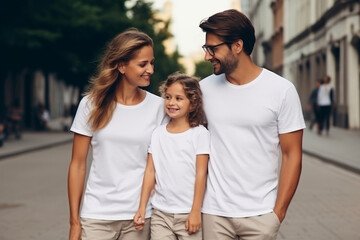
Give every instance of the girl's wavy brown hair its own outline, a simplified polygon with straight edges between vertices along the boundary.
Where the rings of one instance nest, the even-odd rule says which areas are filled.
[[[191,127],[195,127],[199,125],[206,125],[206,121],[205,114],[203,107],[202,94],[199,83],[199,79],[195,77],[192,77],[183,73],[176,72],[168,76],[167,80],[164,81],[159,88],[159,92],[160,92],[162,97],[165,97],[166,91],[168,87],[175,83],[179,83],[183,86],[186,97],[190,100],[190,111],[188,116],[188,120]]]
[[[126,64],[137,55],[141,48],[145,46],[149,46],[153,47],[153,41],[148,35],[133,28],[131,28],[126,31],[119,34],[109,42],[98,67],[97,74],[90,79],[90,83],[91,85],[90,90],[85,93],[89,98],[93,107],[88,120],[92,127],[93,131],[101,129],[107,125],[111,119],[116,105],[116,98],[115,94],[118,83],[121,81],[122,75],[118,69],[120,63],[125,63]]]

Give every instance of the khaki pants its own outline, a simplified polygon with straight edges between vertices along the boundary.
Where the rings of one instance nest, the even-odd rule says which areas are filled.
[[[144,229],[141,231],[137,231],[134,226],[133,220],[101,220],[95,219],[81,218],[82,234],[82,240],[150,240],[150,218],[146,219]]]
[[[153,209],[151,219],[151,239],[154,240],[202,240],[202,228],[197,232],[189,235],[185,228],[185,223],[189,215],[190,214],[173,214],[165,213],[159,210]]]
[[[205,240],[249,240],[275,240],[280,227],[280,222],[278,218],[275,213],[272,212],[267,214],[257,216],[241,218],[234,218],[217,216],[215,215],[203,214],[203,232]]]

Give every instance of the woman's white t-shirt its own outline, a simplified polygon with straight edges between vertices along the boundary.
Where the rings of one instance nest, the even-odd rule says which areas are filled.
[[[80,216],[84,218],[88,218],[110,220],[121,220],[132,219],[138,208],[144,171],[146,166],[147,158],[147,151],[150,143],[151,135],[154,129],[161,124],[165,116],[163,99],[146,91],[146,97],[140,104],[128,106],[117,103],[111,120],[104,128],[93,132],[88,120],[92,107],[88,97],[84,97],[80,103],[74,121],[70,130],[75,133],[91,137],[92,155],[92,161]],[[150,217],[151,213],[151,208],[147,207],[146,217]]]
[[[169,213],[190,213],[193,202],[195,182],[196,178],[196,156],[199,154],[210,154],[210,135],[207,129],[201,125],[198,126],[181,133],[171,133],[167,131],[165,124],[156,129],[153,133],[149,150],[152,156],[156,174],[156,179],[155,192],[151,201],[153,208]]]

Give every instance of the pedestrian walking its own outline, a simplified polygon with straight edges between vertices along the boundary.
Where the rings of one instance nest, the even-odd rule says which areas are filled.
[[[7,139],[12,133],[14,134],[16,139],[20,139],[22,135],[22,123],[23,113],[23,109],[21,106],[20,101],[19,99],[15,99],[12,104],[9,108],[7,113],[7,117],[5,131],[6,131],[5,136]]]
[[[323,78],[323,82],[320,87],[318,92],[317,101],[318,106],[319,110],[319,124],[318,133],[320,136],[325,128],[326,134],[327,135],[329,135],[330,125],[330,119],[332,111],[335,107],[334,95],[334,91],[330,84],[331,79],[330,76],[326,76]]]
[[[312,115],[310,117],[310,124],[309,129],[312,130],[314,125],[317,125],[318,129],[319,127],[319,108],[317,104],[318,92],[320,85],[321,87],[322,79],[318,79],[315,84],[316,84],[315,88],[312,91],[309,97],[307,109],[312,112]]]
[[[165,99],[165,110],[171,122],[156,128],[152,136],[147,165],[144,177],[139,209],[134,218],[134,223],[137,229],[143,229],[145,208],[154,188],[154,193],[151,201],[153,208],[151,219],[151,239],[165,239],[202,240],[202,221],[201,210],[205,188],[207,171],[208,155],[210,151],[210,136],[208,131],[203,125],[205,121],[205,116],[202,104],[202,93],[197,79],[180,73],[176,73],[169,76],[167,80],[160,86],[160,91]]]
[[[296,190],[300,176],[302,159],[302,137],[305,126],[299,97],[293,84],[289,81],[264,68],[259,67],[254,64],[250,56],[254,46],[255,40],[254,28],[249,19],[239,11],[232,9],[214,14],[200,23],[200,27],[206,34],[206,40],[203,48],[205,52],[205,59],[213,64],[214,74],[200,81],[201,88],[203,92],[204,106],[211,139],[207,186],[203,204],[203,232],[205,240],[256,239],[267,240],[276,238],[281,223],[284,219],[291,200]]]
[[[91,79],[92,87],[79,104],[71,129],[74,133],[73,150],[68,177],[68,190],[70,210],[70,230],[69,239],[105,239],[144,240],[150,238],[150,221],[151,207],[147,206],[144,215],[145,222],[143,231],[136,231],[132,219],[138,208],[142,181],[144,172],[146,166],[147,150],[153,130],[162,122],[165,117],[163,99],[139,88],[149,86],[151,76],[154,72],[153,41],[148,35],[135,29],[130,29],[118,35],[108,44],[98,69],[98,74]],[[86,173],[86,159],[90,145],[92,149],[92,160],[81,209],[80,208]]]

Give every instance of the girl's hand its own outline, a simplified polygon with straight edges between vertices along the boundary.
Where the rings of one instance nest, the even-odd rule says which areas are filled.
[[[143,230],[145,222],[145,212],[141,213],[139,210],[135,215],[133,219],[134,224],[135,228],[135,229],[140,231]]]
[[[191,234],[195,233],[200,230],[201,224],[201,212],[195,212],[191,211],[188,218],[187,219],[185,225],[185,227],[189,234]]]

